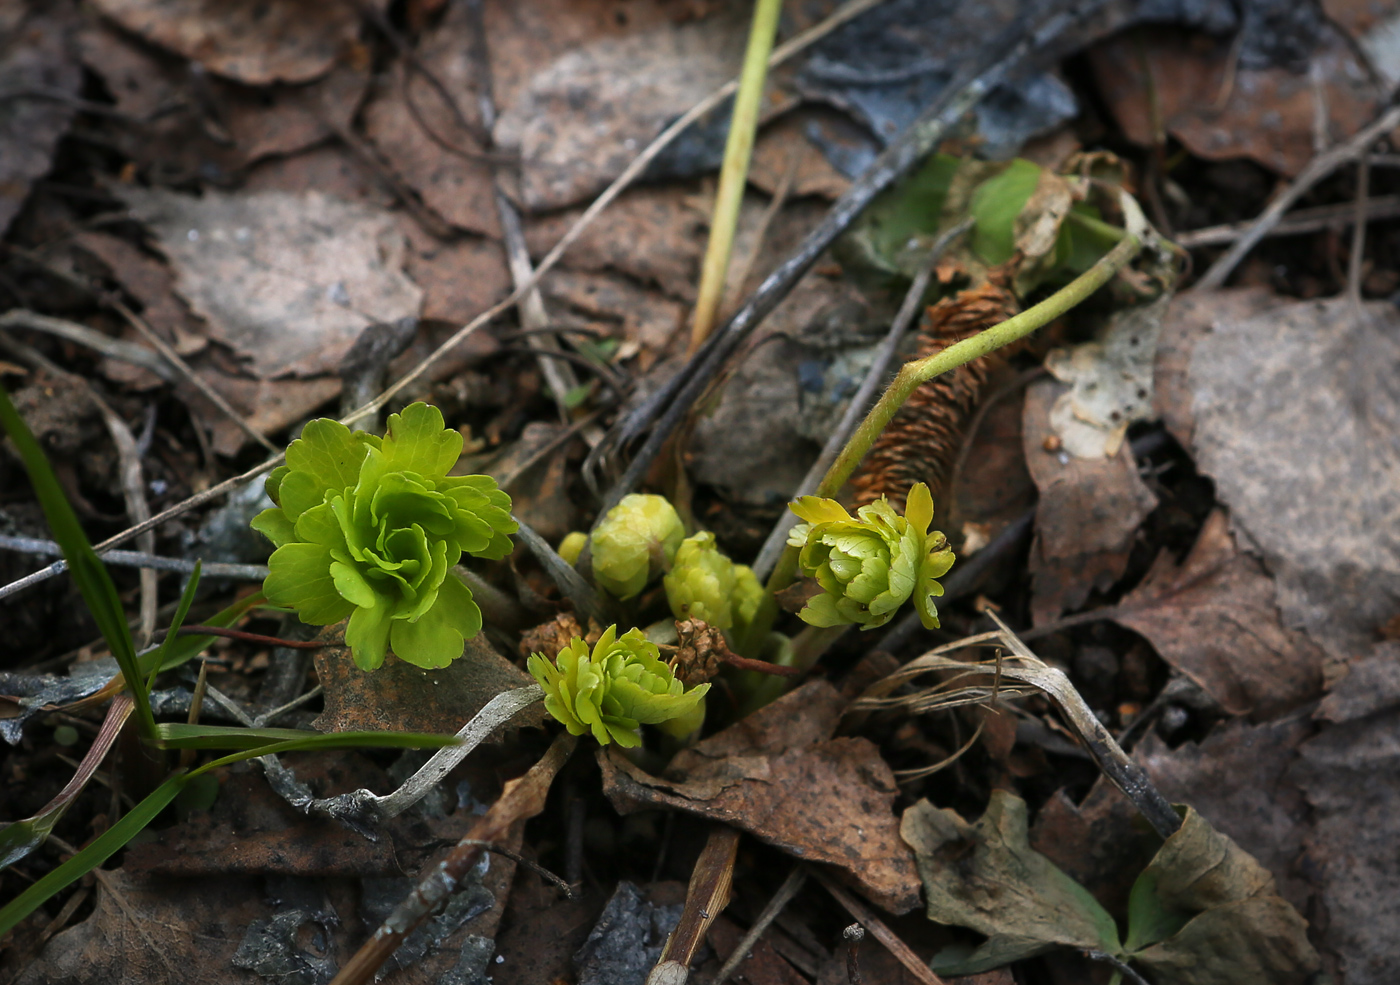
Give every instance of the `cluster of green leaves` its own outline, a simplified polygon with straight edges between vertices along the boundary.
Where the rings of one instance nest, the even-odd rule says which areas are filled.
[[[668,665],[660,659],[659,648],[636,628],[617,637],[616,626],[608,626],[591,651],[586,642],[576,637],[551,661],[540,652],[530,655],[527,668],[545,691],[545,708],[574,735],[592,734],[602,746],[614,742],[629,748],[641,745],[639,729],[642,724],[657,725],[676,737],[686,737],[703,723],[705,707],[703,699],[710,686],[707,682],[687,690]]]
[[[1126,935],[1121,937],[1114,917],[1082,886],[1028,844],[1026,803],[1004,791],[996,791],[980,820],[970,825],[955,812],[920,801],[904,813],[900,835],[912,847],[925,892],[928,918],[941,923],[967,927],[987,937],[977,948],[950,946],[932,960],[933,970],[946,976],[975,974],[1060,947],[1098,952],[1142,968],[1160,985],[1234,985],[1246,982],[1313,982],[1321,961],[1307,940],[1307,924],[1279,894],[1273,878],[1259,863],[1188,807],[1180,829],[1167,840],[1133,885],[1128,902]]]
[[[0,909],[0,936],[7,932],[56,893],[110,858],[205,773],[230,763],[273,753],[330,748],[436,748],[456,743],[455,737],[407,733],[373,732],[320,733],[276,728],[232,728],[155,722],[148,695],[158,675],[194,658],[213,640],[210,636],[177,636],[198,586],[198,568],[187,586],[163,644],[151,652],[138,656],[118,593],[107,570],[89,542],[42,449],[4,391],[0,387],[0,424],[16,445],[55,540],[59,543],[71,574],[121,671],[117,683],[132,694],[134,723],[146,744],[157,750],[188,749],[232,749],[238,751],[188,771],[178,769],[130,811],[70,859],[57,866]],[[0,864],[11,864],[31,852],[45,839],[61,813],[82,789],[79,783],[38,816],[0,828]],[[206,622],[226,627],[263,598],[257,596],[236,603]]]
[[[442,668],[463,654],[463,642],[481,630],[481,614],[469,588],[451,571],[464,553],[491,560],[505,557],[513,547],[508,535],[516,530],[509,497],[487,475],[448,476],[461,454],[462,434],[446,427],[439,409],[418,401],[391,417],[383,439],[327,419],[312,420],[287,450],[287,463],[270,474],[265,487],[277,506],[256,516],[252,525],[276,544],[263,590],[272,603],[294,609],[303,622],[324,625],[350,617],[345,637],[357,665],[367,671],[381,666],[390,647],[403,660],[425,668]]]
[[[933,599],[944,594],[938,579],[947,572],[956,559],[943,533],[929,530],[934,510],[928,485],[918,482],[909,492],[905,516],[900,517],[884,498],[858,509],[855,519],[836,501],[813,496],[803,497],[789,507],[805,522],[792,528],[788,544],[800,548],[798,563],[803,574],[816,580],[822,591],[809,600],[798,616],[806,622],[821,628],[858,623],[865,631],[887,624],[901,605],[912,597],[923,626],[935,629],[939,624]]]

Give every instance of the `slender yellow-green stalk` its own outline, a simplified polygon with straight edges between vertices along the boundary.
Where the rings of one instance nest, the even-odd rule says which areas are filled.
[[[730,126],[692,324],[690,347],[692,353],[703,343],[714,327],[722,298],[743,194],[750,164],[770,53],[773,45],[781,6],[780,0],[757,0]]]
[[[1143,244],[1142,235],[1132,231],[1137,222],[1129,222],[1129,232],[1090,269],[1048,298],[1001,323],[925,358],[906,363],[881,398],[870,411],[837,457],[816,491],[817,496],[830,498],[836,495],[899,409],[920,385],[940,375],[1024,337],[1064,314],[1097,291],[1137,254]],[[768,582],[769,591],[778,591],[791,584],[796,570],[798,550],[788,546]],[[1128,214],[1140,217],[1140,211],[1133,202]],[[1125,207],[1132,200],[1124,195]]]

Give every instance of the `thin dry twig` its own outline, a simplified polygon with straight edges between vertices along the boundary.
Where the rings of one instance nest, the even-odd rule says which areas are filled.
[[[806,883],[807,876],[804,869],[799,866],[792,870],[722,966],[710,985],[725,985],[768,928]]]
[[[879,940],[902,965],[919,981],[929,985],[946,985],[945,980],[933,972],[873,911],[839,886],[823,870],[813,867],[809,872],[854,918]]]
[[[1282,219],[1266,234],[1267,238],[1306,234],[1331,228],[1344,227],[1354,221],[1356,210],[1354,203],[1340,203],[1295,210]],[[1175,244],[1188,249],[1206,246],[1227,245],[1237,240],[1252,229],[1252,221],[1229,223],[1180,232],[1174,238]],[[1365,217],[1368,222],[1400,217],[1400,195],[1371,196],[1366,203]],[[1370,160],[1373,167],[1382,166],[1379,155],[1371,155]]]
[[[1287,210],[1307,191],[1342,165],[1360,157],[1379,139],[1400,125],[1400,104],[1387,109],[1380,117],[1346,141],[1314,157],[1287,189],[1277,196],[1255,221],[1249,231],[1211,265],[1193,289],[1208,290],[1221,287],[1236,267],[1261,239],[1277,226]]]
[[[400,903],[369,939],[332,980],[331,985],[361,985],[369,981],[408,935],[449,898],[479,859],[485,843],[496,843],[505,840],[512,826],[543,811],[548,792],[553,780],[576,746],[578,738],[562,732],[553,742],[543,758],[522,777],[507,782],[501,796],[443,860],[431,866],[408,897]]]
[[[1347,298],[1357,316],[1361,314],[1361,287],[1367,225],[1366,221],[1370,180],[1370,157],[1364,153],[1358,158],[1357,173],[1357,187],[1355,200],[1351,248],[1349,259],[1346,292]]]
[[[120,566],[150,568],[155,570],[191,574],[199,561],[190,559],[176,558],[136,551],[111,550],[103,555],[105,563]],[[242,564],[218,562],[202,562],[202,572],[204,576],[256,581],[264,580],[269,572],[265,565]],[[0,535],[0,548],[25,553],[58,557],[62,556],[62,549],[56,542],[43,539]],[[66,562],[60,561],[50,567],[55,574],[67,569]]]

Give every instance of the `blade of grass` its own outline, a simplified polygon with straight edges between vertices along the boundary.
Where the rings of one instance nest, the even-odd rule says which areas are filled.
[[[710,334],[717,319],[724,291],[739,214],[752,155],[770,53],[772,49],[782,0],[757,0],[729,130],[694,314],[689,351],[692,355]]]
[[[216,750],[221,749],[254,749],[274,743],[281,745],[289,744],[290,751],[335,748],[440,748],[455,745],[459,741],[455,735],[380,731],[357,731],[322,733],[307,730],[232,726],[193,725],[185,723],[161,723],[156,726],[159,744],[164,748]]]
[[[157,659],[153,661],[144,689],[148,695],[154,686],[156,678],[173,647],[174,642],[178,637],[178,632],[186,617],[194,598],[201,575],[202,565],[196,561],[196,566],[185,588],[165,639],[157,651]]]
[[[62,549],[72,575],[95,621],[132,692],[137,723],[143,737],[153,739],[155,723],[138,665],[136,650],[116,588],[85,534],[40,445],[14,406],[5,390],[0,387],[0,423],[15,443],[55,539]]]

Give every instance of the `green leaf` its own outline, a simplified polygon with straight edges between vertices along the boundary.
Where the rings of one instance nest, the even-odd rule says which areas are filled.
[[[1002,264],[1010,259],[1015,250],[1015,225],[1017,219],[1039,182],[1042,168],[1029,161],[1017,157],[1003,171],[979,185],[972,195],[969,211],[976,223],[973,236],[973,250],[990,265]]]
[[[460,432],[446,428],[441,412],[437,407],[417,401],[405,408],[400,414],[390,415],[383,443],[383,453],[390,469],[420,473],[424,476],[445,476],[458,460],[464,440]]]
[[[981,819],[970,825],[952,810],[936,808],[924,799],[904,812],[900,835],[912,847],[925,892],[928,918],[941,923],[967,927],[989,938],[968,958],[950,956],[934,965],[940,974],[972,974],[1064,945],[1116,954],[1121,951],[1116,923],[1091,894],[1028,844],[1026,803],[1006,792],[997,789]]]
[[[276,548],[296,540],[295,526],[280,507],[264,510],[252,519],[250,526],[268,538]]]
[[[315,502],[322,502],[326,490],[339,491],[355,486],[368,446],[345,426],[334,420],[322,418],[311,421],[303,429],[299,438],[291,443],[286,454],[287,468],[294,472],[301,472],[314,480],[316,491]],[[285,479],[283,479],[283,491],[285,496]]]
[[[916,254],[910,247],[938,232],[944,207],[954,176],[962,164],[961,159],[945,154],[935,154],[910,176],[876,198],[853,229],[838,242],[837,251],[844,265],[871,269],[881,274],[907,277],[912,275],[912,267],[907,258]]]
[[[1130,954],[1174,935],[1189,921],[1189,915],[1167,907],[1157,894],[1158,871],[1150,868],[1138,876],[1131,889],[1128,906],[1128,933],[1123,948]]]
[[[406,662],[429,669],[445,667],[462,654],[466,639],[475,636],[481,627],[481,613],[468,588],[453,574],[444,579],[435,604],[416,621],[395,620],[390,631],[392,650]]]
[[[196,593],[202,570],[202,561],[198,561],[182,595],[172,622],[168,629],[166,637],[157,651],[157,656],[144,686],[148,694],[153,687],[160,668],[167,660],[178,638],[178,633],[187,615]]]
[[[274,603],[295,608],[302,621],[309,624],[329,625],[348,617],[356,607],[340,595],[330,571],[333,559],[330,549],[318,543],[290,543],[276,550],[269,561],[269,574],[264,583],[265,594]]]
[[[144,736],[151,737],[154,729],[154,720],[139,670],[136,652],[119,595],[105,567],[93,549],[47,460],[39,444],[13,405],[6,391],[0,386],[0,423],[16,445],[55,540],[59,545],[69,566],[70,573],[132,692],[138,726]]]

